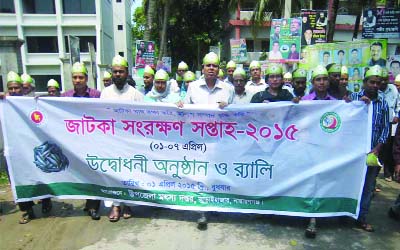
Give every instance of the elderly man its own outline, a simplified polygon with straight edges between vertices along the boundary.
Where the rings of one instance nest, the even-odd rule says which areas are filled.
[[[264,90],[267,86],[266,82],[265,81],[261,76],[261,66],[259,62],[257,61],[252,61],[249,66],[251,78],[246,84],[245,89],[246,87],[246,93],[250,95],[253,95],[259,92]]]
[[[246,104],[250,103],[252,97],[253,96],[246,93],[245,86],[247,79],[246,73],[243,68],[237,68],[233,73],[233,83],[235,91],[235,95],[233,100],[233,104]]]
[[[188,89],[184,102],[187,104],[201,104],[218,105],[220,109],[225,107],[233,102],[234,94],[234,88],[229,84],[218,79],[219,64],[220,62],[218,55],[213,52],[209,52],[203,59],[203,70],[204,78],[190,83]],[[207,228],[207,218],[205,212],[201,212],[201,215],[197,222],[199,229],[203,230]]]
[[[103,81],[104,87],[107,87],[111,85],[112,83],[112,76],[110,72],[106,71],[105,71],[103,75]]]
[[[72,78],[73,86],[74,88],[65,92],[60,95],[63,97],[75,97],[94,98],[98,98],[100,97],[100,93],[98,90],[90,88],[87,86],[88,78],[88,73],[86,67],[83,63],[77,62],[72,66]]]
[[[134,102],[143,102],[144,97],[142,93],[141,93],[133,87],[129,85],[127,81],[128,73],[128,63],[126,59],[118,55],[113,58],[112,63],[113,84],[110,86],[102,90],[100,97],[101,99],[120,100],[128,100]],[[110,222],[115,222],[119,221],[121,209],[120,202],[114,201],[104,201],[106,207],[111,207],[111,209],[108,217]],[[131,217],[131,211],[129,206],[125,206],[123,213],[123,218],[127,219]]]
[[[60,95],[60,88],[59,84],[56,80],[52,79],[50,79],[47,84],[47,86],[48,96],[55,97],[59,97]]]
[[[381,156],[383,161],[384,169],[384,176],[386,181],[391,182],[393,178],[394,170],[394,166],[392,150],[393,146],[393,139],[399,119],[399,114],[400,108],[398,105],[398,96],[399,94],[397,88],[393,84],[389,84],[389,76],[387,68],[382,68],[382,82],[378,92],[379,96],[384,99],[387,103],[389,108],[389,122],[392,124],[389,127],[389,135],[387,140],[383,147]]]
[[[232,84],[233,84],[233,72],[235,71],[236,67],[236,63],[232,60],[231,60],[227,63],[226,67],[227,77],[225,78],[225,82]]]
[[[375,65],[366,72],[363,82],[363,88],[360,92],[350,94],[350,100],[361,100],[370,105],[373,105],[372,122],[372,132],[371,149],[370,154],[375,154],[376,157],[381,153],[382,148],[388,137],[390,124],[389,121],[389,109],[387,103],[383,98],[379,96],[378,91],[382,83],[382,70],[380,66]],[[357,220],[357,225],[362,229],[368,232],[373,232],[374,230],[372,226],[367,221],[367,216],[371,202],[376,181],[376,177],[378,174],[379,168],[375,166],[368,166],[361,198],[359,216]]]
[[[284,72],[283,79],[283,85],[289,88],[293,88],[292,84],[293,78],[292,73],[288,72],[286,72],[285,74]]]
[[[268,68],[267,67],[268,86],[265,90],[257,93],[251,98],[251,103],[264,103],[282,101],[289,101],[293,100],[293,96],[288,90],[283,88],[283,71],[281,66],[276,64],[270,64]]]
[[[23,95],[25,96],[34,97],[35,95],[35,84],[33,79],[30,75],[26,74],[22,74],[21,77],[22,83],[22,87]]]
[[[173,93],[174,92],[186,91],[185,86],[182,87],[183,81],[183,77],[185,72],[188,71],[189,68],[187,64],[183,61],[181,61],[178,65],[176,76],[176,79],[171,79],[170,82],[170,89]]]
[[[178,93],[170,91],[170,86],[169,77],[168,73],[164,70],[163,69],[159,69],[155,74],[154,79],[154,85],[151,91],[146,94],[144,98],[145,103],[146,102],[155,102],[172,103],[176,103],[180,101],[180,96]]]

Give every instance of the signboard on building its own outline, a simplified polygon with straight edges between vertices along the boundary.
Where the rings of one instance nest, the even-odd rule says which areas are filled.
[[[400,38],[400,9],[384,8],[378,8],[376,9],[368,9],[363,12],[363,21],[362,38]]]
[[[386,66],[387,64],[386,60],[387,54],[387,39],[366,39],[362,40],[349,42],[329,43],[306,46],[302,49],[299,67],[307,69],[309,72],[309,80],[311,71],[313,69],[318,65],[323,65],[325,66],[331,63],[335,63],[347,66],[349,73],[349,82],[348,89],[354,92],[358,92],[362,85],[362,81],[365,70],[365,68],[375,65]]]
[[[155,49],[155,45],[153,41],[136,40],[136,54],[135,67],[138,68],[144,68],[146,64],[147,65],[154,67]]]
[[[327,10],[301,10],[302,26],[302,45],[311,45],[317,43],[326,43],[327,33],[327,20],[328,22],[327,14]]]
[[[298,62],[300,58],[301,38],[302,27],[302,23],[300,18],[289,18],[287,19],[273,19],[272,22],[270,36],[270,49],[268,58],[270,62]]]
[[[244,39],[232,39],[230,40],[231,52],[231,60],[235,61],[236,62],[246,62],[247,60],[247,53],[246,40]]]

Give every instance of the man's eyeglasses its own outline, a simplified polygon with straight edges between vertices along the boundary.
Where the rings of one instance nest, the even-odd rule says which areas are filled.
[[[112,73],[117,74],[117,73],[121,74],[125,73],[125,70],[113,70]]]

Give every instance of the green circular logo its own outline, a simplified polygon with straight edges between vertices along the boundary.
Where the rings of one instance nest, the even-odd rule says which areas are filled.
[[[323,114],[320,120],[320,126],[323,131],[329,133],[333,133],[337,131],[341,126],[341,119],[337,113],[333,112],[328,112],[324,114]]]

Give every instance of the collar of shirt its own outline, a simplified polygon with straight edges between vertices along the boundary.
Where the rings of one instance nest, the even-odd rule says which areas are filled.
[[[125,83],[125,84],[121,90],[117,88],[115,84],[113,84],[113,89],[115,92],[124,93],[128,91],[130,86],[128,83]]]
[[[199,85],[202,86],[212,92],[213,91],[217,88],[222,89],[223,89],[222,82],[223,81],[221,81],[218,79],[217,79],[213,88],[211,90],[208,86],[204,78],[200,83]]]
[[[267,85],[264,79],[262,78],[261,78],[259,83],[258,84],[254,82],[251,80],[248,81],[246,85],[252,85],[256,86],[263,85]]]
[[[379,92],[378,90],[378,94],[376,99],[372,99],[371,101],[377,101],[382,102],[383,98],[384,99],[380,94],[379,96]],[[365,95],[365,90],[361,90],[360,92],[356,93],[359,98],[360,98]]]
[[[313,100],[320,100],[318,99],[317,98],[316,92],[312,92],[310,95],[310,99]],[[337,99],[327,93],[326,97],[322,100],[335,100]]]

